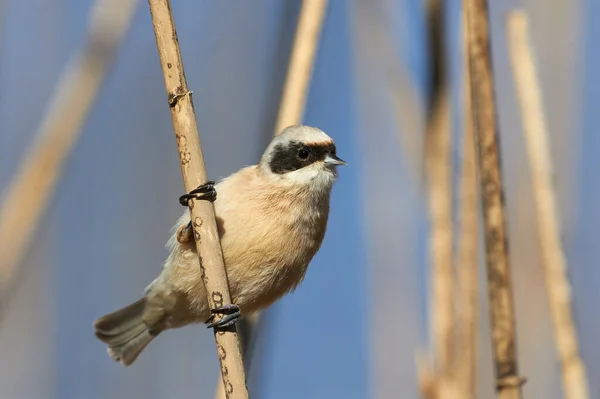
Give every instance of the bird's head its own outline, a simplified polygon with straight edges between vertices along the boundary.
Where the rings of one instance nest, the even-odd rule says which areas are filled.
[[[296,125],[285,128],[278,136],[274,137],[262,156],[259,166],[262,172],[271,178],[283,183],[311,188],[319,190],[331,188],[337,176],[337,166],[346,164],[346,162],[337,157],[335,142],[321,130],[310,126]]]

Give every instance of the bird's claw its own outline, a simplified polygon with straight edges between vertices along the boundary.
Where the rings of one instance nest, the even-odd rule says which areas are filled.
[[[206,320],[207,328],[227,328],[234,325],[236,323],[242,318],[239,306],[234,304],[228,304],[221,307],[215,308],[209,311],[213,314]],[[214,322],[215,314],[227,314],[223,318]]]
[[[187,194],[182,195],[179,199],[180,204],[183,206],[188,206],[191,199],[200,200],[206,200],[211,202],[215,201],[217,197],[217,193],[215,187],[214,188],[215,182],[213,181],[208,181],[197,188],[191,191]]]

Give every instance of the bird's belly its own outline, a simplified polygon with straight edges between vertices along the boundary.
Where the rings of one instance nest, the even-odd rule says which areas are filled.
[[[280,218],[256,218],[265,211],[250,210],[243,212],[216,207],[217,221],[231,296],[234,303],[240,306],[243,314],[248,314],[271,304],[298,286],[304,278],[308,265],[319,248],[324,236],[327,219],[327,211],[305,210],[301,212],[278,212]],[[199,316],[204,314],[208,310],[194,243],[190,243],[178,256],[175,281],[177,285],[176,290],[184,292],[189,301],[192,312]],[[253,202],[244,200],[244,205]]]
[[[251,240],[245,245],[236,245],[233,250],[228,250],[227,240],[224,240],[224,254],[230,288],[234,302],[239,305],[243,313],[250,313],[268,306],[293,289],[303,280],[309,263],[317,249],[317,243],[312,238],[289,233],[258,240]]]
[[[251,313],[257,310],[267,307],[287,293],[295,288],[303,279],[307,269],[307,264],[265,264],[254,269],[242,268],[242,266],[239,270],[227,271],[230,276],[230,286],[234,302],[239,305],[243,313]]]

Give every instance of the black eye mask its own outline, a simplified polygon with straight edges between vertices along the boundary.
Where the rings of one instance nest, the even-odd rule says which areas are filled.
[[[293,141],[286,144],[279,144],[274,147],[272,156],[269,163],[270,168],[273,173],[282,174],[300,169],[319,161],[323,161],[328,153],[335,155],[336,151],[335,144],[331,143],[327,144],[305,144]]]

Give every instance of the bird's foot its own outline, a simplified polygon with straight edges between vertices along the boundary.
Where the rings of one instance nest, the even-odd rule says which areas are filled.
[[[229,304],[221,307],[215,308],[209,311],[213,314],[206,321],[205,323],[209,323],[206,328],[226,328],[232,326],[240,320],[242,316],[240,310],[239,306],[234,304]],[[219,313],[226,314],[223,318],[217,321],[214,321],[215,315]]]
[[[188,206],[191,199],[200,200],[206,200],[211,202],[215,201],[217,197],[217,193],[215,187],[214,188],[215,182],[213,181],[208,181],[197,188],[191,191],[187,194],[182,195],[179,199],[180,204],[183,206]]]

